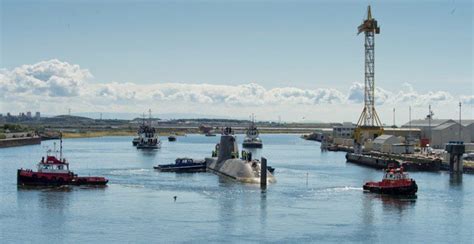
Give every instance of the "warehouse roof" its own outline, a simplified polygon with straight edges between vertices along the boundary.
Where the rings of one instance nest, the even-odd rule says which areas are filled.
[[[403,125],[402,127],[410,127],[411,124],[411,127],[426,127],[430,125],[430,121],[427,119],[422,119],[420,120],[412,120],[411,123],[409,122]],[[454,120],[448,119],[432,119],[431,122],[431,126],[434,127],[447,123],[455,122]]]
[[[432,129],[433,130],[443,130],[452,126],[455,126],[460,124],[458,123],[445,123],[447,124],[443,124]]]
[[[373,143],[378,144],[383,144],[388,140],[392,138],[396,138],[397,137],[393,135],[383,134],[385,135],[381,135],[374,139]]]

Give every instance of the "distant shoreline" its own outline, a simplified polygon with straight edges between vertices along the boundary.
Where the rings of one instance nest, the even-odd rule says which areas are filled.
[[[90,131],[68,132],[63,132],[63,138],[91,138],[95,137],[116,136],[136,136],[138,132],[127,130],[110,130],[94,131]],[[312,132],[312,130],[308,128],[307,129],[297,128],[264,128],[260,129],[260,134],[303,134]],[[170,128],[156,128],[159,135],[162,136],[176,135],[195,134],[204,134],[200,132],[198,128],[192,129]],[[235,131],[237,134],[241,134],[245,133],[245,128],[236,128]],[[220,134],[220,132],[215,132],[216,136]]]

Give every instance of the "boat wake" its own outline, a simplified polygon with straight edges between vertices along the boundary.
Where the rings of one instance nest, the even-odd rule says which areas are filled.
[[[108,175],[118,176],[122,176],[139,175],[145,175],[153,170],[149,169],[140,168],[138,169],[116,169],[109,172]]]
[[[355,191],[363,191],[363,188],[361,187],[345,186],[341,187],[333,187],[325,189],[326,192],[338,192]]]

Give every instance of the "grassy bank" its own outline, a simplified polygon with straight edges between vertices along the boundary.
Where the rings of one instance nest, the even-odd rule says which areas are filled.
[[[136,131],[86,131],[82,132],[64,132],[62,133],[64,138],[84,138],[95,137],[114,136],[131,136],[136,135]]]
[[[95,137],[116,136],[136,136],[137,132],[135,131],[121,130],[112,130],[108,131],[92,131],[70,132],[63,132],[63,138],[89,138]],[[185,135],[185,133],[180,131],[170,131],[168,132],[160,131],[158,132],[159,136],[167,136],[171,135],[171,134],[180,136]]]

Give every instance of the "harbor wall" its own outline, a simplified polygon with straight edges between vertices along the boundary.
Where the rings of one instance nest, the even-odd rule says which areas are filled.
[[[14,138],[4,139],[0,140],[0,148],[12,147],[28,145],[32,145],[41,144],[41,138],[39,137],[25,137],[23,138]]]

